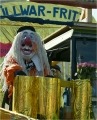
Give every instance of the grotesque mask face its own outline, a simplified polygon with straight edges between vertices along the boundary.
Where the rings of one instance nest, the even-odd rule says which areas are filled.
[[[37,49],[36,41],[33,33],[31,30],[24,30],[22,35],[21,42],[21,48],[20,48],[21,50],[21,54],[23,58],[24,59],[29,61],[31,59],[35,53]]]

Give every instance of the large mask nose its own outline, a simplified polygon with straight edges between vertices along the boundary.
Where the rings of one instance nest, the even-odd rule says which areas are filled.
[[[25,45],[32,46],[32,41],[30,37],[28,36],[29,37],[25,37],[23,42]]]

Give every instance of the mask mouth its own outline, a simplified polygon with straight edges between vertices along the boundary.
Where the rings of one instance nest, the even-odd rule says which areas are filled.
[[[24,49],[21,48],[22,53],[25,55],[30,55],[33,51],[34,50],[24,48]]]
[[[24,60],[28,60],[28,61],[32,58],[35,53],[34,52],[21,50],[21,55]]]
[[[21,51],[24,55],[28,55],[32,54],[33,50],[32,45],[31,43],[31,46],[27,45],[23,43],[21,45]]]

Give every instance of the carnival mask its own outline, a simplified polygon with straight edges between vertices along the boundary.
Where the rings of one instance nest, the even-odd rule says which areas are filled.
[[[33,56],[35,53],[37,49],[37,45],[35,40],[34,33],[30,30],[24,30],[22,35],[21,42],[21,54],[23,58],[23,59],[28,60],[30,60]]]

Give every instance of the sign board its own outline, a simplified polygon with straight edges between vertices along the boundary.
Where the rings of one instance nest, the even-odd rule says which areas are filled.
[[[9,3],[5,2],[7,3],[0,4],[0,17],[2,18],[6,18],[7,16],[14,17],[23,17],[36,18],[40,18],[44,20],[60,21],[66,22],[69,21],[67,22],[71,21],[69,22],[74,21],[78,21],[80,17],[82,10],[81,8],[67,6],[61,5],[49,4],[45,4],[30,2],[7,2]]]
[[[29,0],[32,1],[44,3],[48,3],[59,4],[66,5],[79,7],[88,8],[90,9],[97,8],[97,0],[41,0],[43,1],[37,0]]]
[[[0,41],[0,57],[1,57],[5,56],[10,49],[11,47],[11,43],[6,43],[8,44],[2,43]]]

